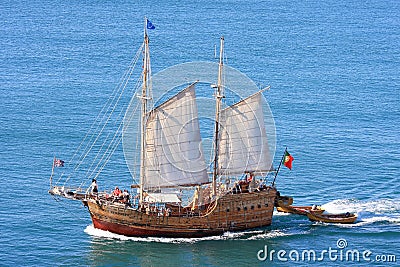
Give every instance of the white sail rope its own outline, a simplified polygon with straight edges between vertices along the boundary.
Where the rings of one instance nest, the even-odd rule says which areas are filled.
[[[101,146],[87,171],[85,176],[91,179],[91,177],[96,178],[98,177],[108,162],[120,143],[122,139],[122,135],[124,130],[120,131],[124,124],[124,120],[122,119],[123,111],[128,110],[132,103],[130,102],[127,109],[121,109],[119,114],[114,121],[114,125],[117,125],[118,121],[120,121],[120,124],[111,141],[107,141],[109,140],[110,133],[109,133]],[[142,79],[138,79],[133,91],[133,95],[137,92],[141,85],[140,80]],[[130,116],[128,122],[130,122],[133,116],[136,112],[139,105],[137,105],[134,112]],[[104,146],[108,143],[108,145],[104,152],[103,151]],[[103,156],[97,161],[100,154]],[[97,162],[96,166],[93,169],[93,165]],[[149,89],[151,93],[151,88],[149,88]],[[143,76],[140,77],[143,78]]]
[[[139,177],[140,175],[140,170],[138,175],[137,171],[139,166],[140,168],[141,164],[141,163],[136,164],[138,163],[136,162],[140,162],[141,153],[136,153],[134,158],[134,162],[136,163],[134,167],[134,177]],[[138,134],[136,139],[136,148],[135,146],[136,151],[139,151],[139,147],[141,144],[140,142],[141,136],[142,135]],[[137,132],[140,132],[140,124],[138,124],[137,127]]]
[[[106,116],[109,112],[109,110],[112,106],[116,107],[116,103],[113,104],[113,102],[118,95],[121,96],[121,89],[125,89],[125,84],[132,73],[136,65],[142,51],[143,45],[137,51],[135,56],[131,62],[128,68],[124,74],[121,78],[119,83],[115,88],[111,95],[93,123],[90,129],[81,143],[76,152],[71,160],[72,163],[74,157],[78,154],[79,150],[89,135],[93,132],[93,134],[91,138],[84,149],[85,152],[89,144],[91,144],[91,140],[97,131],[102,124],[102,122]],[[78,162],[82,161],[84,153],[83,152]],[[96,129],[92,130],[96,124]],[[100,116],[102,117],[98,122]],[[74,167],[76,168],[80,166]]]
[[[138,164],[133,164],[133,170],[131,170],[133,173],[132,178],[136,177],[138,176],[137,169],[140,165],[138,157],[140,158],[141,154],[142,153],[134,153],[134,162]],[[135,111],[130,114],[125,121],[126,121],[126,125],[130,125],[132,120],[135,116],[136,114],[136,110],[139,106],[141,104],[139,100],[137,104],[138,105],[135,110]],[[141,136],[140,134],[136,134],[135,151],[139,151],[140,142]],[[137,123],[136,126],[137,127],[136,130],[137,133],[140,133],[141,129],[141,127],[140,123]],[[123,129],[123,135],[127,130],[128,129]]]
[[[109,136],[110,136],[111,132],[109,132],[106,138],[101,146],[92,162],[92,163],[88,169],[85,176],[88,176],[88,174],[90,171],[93,165],[96,161],[98,157],[102,151],[105,144],[107,144]],[[119,113],[117,117],[114,121],[114,125],[117,125],[122,113],[125,109],[123,108],[121,108]],[[122,95],[122,94],[126,88],[129,80],[132,74],[131,72],[130,74],[127,78],[124,84],[123,89],[121,93],[121,97]],[[111,113],[102,130],[105,128],[109,121],[113,112],[115,111],[116,106],[115,106]],[[134,91],[130,93],[133,94],[137,91],[139,82],[137,81],[136,85],[134,86],[132,91]],[[101,133],[100,133],[95,141],[92,145],[92,146],[96,143],[97,139],[101,136]],[[93,171],[94,172],[97,167],[100,163],[100,161]],[[118,101],[116,104],[119,102],[119,98]],[[117,131],[116,134],[118,133]]]
[[[116,134],[115,134],[113,139],[110,144],[99,163],[103,160],[104,155],[108,154],[105,159],[103,164],[102,165],[98,170],[94,178],[97,178],[100,174],[104,168],[111,158],[113,154],[121,142],[123,134],[123,129],[121,132],[121,128],[123,128],[124,123],[123,121],[121,122]],[[138,103],[134,111],[135,114],[137,110],[140,106]]]
[[[95,135],[92,135],[92,136],[86,146],[84,151],[78,161],[73,173],[78,170],[78,169],[84,160],[92,150],[102,135],[104,130],[108,124],[124,92],[130,76],[133,70],[132,68],[128,75],[124,82],[123,80],[123,85],[119,85],[122,89],[116,100],[113,104],[114,105],[110,105],[103,117],[96,128],[96,130],[102,125],[100,131],[95,138],[93,142],[91,142],[91,141]],[[108,116],[104,122],[103,121],[106,116],[108,112]],[[89,144],[91,146],[88,148]],[[111,111],[108,110],[111,108]],[[95,160],[98,157],[96,156]]]
[[[95,177],[99,176],[98,175],[107,163],[118,146],[122,138],[121,128],[123,125],[123,121],[121,118],[125,109],[121,108],[119,113],[117,117],[114,121],[115,127],[119,123],[118,127],[113,136],[110,142],[109,139],[111,132],[108,134],[100,148],[97,152],[96,155],[86,173],[85,177],[91,178],[97,170],[100,169]],[[133,88],[133,95],[139,87],[140,82],[137,81],[136,85]],[[108,144],[107,149],[103,150],[104,146]],[[98,160],[99,155],[103,156]],[[97,162],[96,166],[94,168],[93,165]],[[103,166],[99,167],[103,162],[104,160]]]
[[[123,131],[122,132],[121,127],[123,129],[124,121],[122,118],[126,109],[122,108],[114,122],[115,126],[119,122],[118,127],[114,135],[111,140],[112,141],[108,141],[109,133],[103,143],[101,147],[98,151],[93,161],[86,174],[86,177],[92,177],[97,170],[96,178],[100,174],[102,170],[105,166],[120,143],[122,136]],[[134,88],[133,92],[136,92],[140,86],[140,82],[138,81]],[[96,166],[92,170],[92,167],[101,153],[102,157],[98,161]],[[102,152],[104,146],[108,143],[108,145],[103,154]],[[130,108],[131,103],[129,103],[127,108]],[[135,111],[135,113],[139,105],[137,104]],[[104,163],[102,163],[104,159]]]
[[[140,161],[141,153],[135,153],[134,160],[134,162],[139,164],[133,164],[133,170],[129,170],[133,173],[132,178],[133,180],[140,175],[140,174],[141,173],[137,174],[138,168],[141,164],[142,163],[137,163]],[[154,106],[154,101],[152,93],[152,79],[150,78],[148,88],[148,93],[147,97],[148,97],[147,107],[151,107],[151,110]],[[137,134],[136,137],[136,144],[135,151],[139,151],[140,141],[141,137],[142,138],[141,134]],[[148,76],[152,77],[150,56],[147,58],[148,62]],[[131,113],[127,120],[127,125],[130,125],[132,118],[135,116],[136,110],[135,111]],[[139,133],[141,132],[141,127],[140,123],[137,123],[137,128],[136,132]],[[143,80],[143,73],[141,77]],[[123,131],[126,132],[125,128]],[[147,114],[147,111],[143,111],[146,112]],[[145,123],[147,122],[142,122]]]
[[[127,82],[131,76],[141,54],[143,49],[143,44],[137,51],[135,56],[132,61],[131,61],[127,70],[122,77],[119,84],[114,89],[111,95],[92,124],[89,130],[76,150],[70,161],[73,162],[76,157],[83,146],[86,142],[86,145],[83,149],[83,151],[80,156],[76,163],[72,173],[69,175],[65,181],[65,185],[74,173],[78,170],[83,161],[92,149],[98,138],[101,135],[111,116],[113,111],[109,111],[113,106],[115,110],[116,105],[120,99],[125,87]],[[97,134],[97,138],[92,142],[92,141],[101,125],[103,125],[101,132]],[[57,182],[60,182],[64,174],[63,172]],[[109,112],[110,114],[105,122],[103,122]],[[90,143],[92,145],[89,147]]]

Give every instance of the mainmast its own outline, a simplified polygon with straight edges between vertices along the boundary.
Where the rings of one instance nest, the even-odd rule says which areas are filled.
[[[149,89],[149,81],[151,70],[150,65],[149,42],[147,31],[147,19],[145,16],[144,27],[144,39],[143,74],[142,72],[143,78],[142,93],[140,97],[142,102],[141,113],[141,148],[140,163],[141,161],[140,170],[140,182],[139,186],[140,192],[140,203],[142,203],[144,199],[144,193],[143,195],[144,190],[145,170],[145,160],[146,136],[146,128],[147,108],[147,104],[149,97],[148,91]]]
[[[218,165],[219,143],[219,129],[220,113],[221,109],[222,99],[224,96],[222,80],[223,66],[223,55],[224,43],[224,39],[223,35],[220,39],[220,55],[218,73],[218,80],[215,97],[216,97],[216,105],[215,128],[215,136],[214,159],[214,164],[212,184],[212,192],[213,196],[216,196],[216,182],[218,175]]]

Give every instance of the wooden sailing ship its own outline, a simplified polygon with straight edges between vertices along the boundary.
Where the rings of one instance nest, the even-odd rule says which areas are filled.
[[[199,237],[222,234],[227,231],[238,231],[271,225],[275,199],[278,193],[275,186],[267,186],[265,181],[259,181],[272,171],[272,163],[265,129],[262,103],[263,99],[261,91],[223,109],[224,87],[222,83],[223,67],[223,53],[224,39],[221,38],[220,56],[218,74],[218,83],[215,89],[215,99],[214,152],[211,171],[207,171],[207,167],[201,150],[201,138],[196,99],[196,82],[191,84],[174,96],[155,107],[148,107],[150,71],[149,42],[147,31],[148,23],[146,18],[144,34],[142,86],[140,98],[141,103],[140,132],[140,182],[132,186],[133,190],[137,190],[137,195],[127,199],[105,193],[69,189],[63,186],[51,185],[50,194],[80,200],[88,208],[94,227],[100,229],[127,236],[188,237]],[[175,188],[193,188],[193,199],[185,206]]]

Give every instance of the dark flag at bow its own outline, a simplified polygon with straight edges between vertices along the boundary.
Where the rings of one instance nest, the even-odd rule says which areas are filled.
[[[53,160],[52,170],[50,178],[50,188],[52,188],[52,180],[54,172],[54,168],[57,167],[64,167],[64,161],[60,159],[57,159],[55,156]]]
[[[53,167],[64,167],[64,161],[60,159],[56,159],[55,157],[54,161],[53,165],[55,166]]]
[[[146,19],[147,20],[146,24],[147,22],[147,29],[155,29],[155,27],[150,20]]]

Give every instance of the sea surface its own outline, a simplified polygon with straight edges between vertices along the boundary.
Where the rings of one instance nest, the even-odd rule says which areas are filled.
[[[0,266],[294,266],[322,265],[333,266],[396,266],[400,261],[400,0],[264,1],[260,0],[186,1],[46,1],[1,1],[0,5],[0,196]],[[149,32],[153,74],[180,63],[199,61],[218,62],[214,55],[220,36],[224,35],[226,64],[250,77],[260,89],[270,84],[271,89],[264,93],[274,118],[276,130],[276,149],[274,165],[278,165],[286,146],[294,158],[293,170],[282,168],[275,183],[282,194],[293,196],[296,205],[320,204],[330,212],[355,212],[360,216],[354,225],[313,224],[306,217],[274,213],[272,226],[260,229],[200,239],[129,238],[94,229],[87,211],[80,202],[53,199],[48,193],[53,157],[65,160],[67,169],[70,159],[123,75],[142,42],[144,15],[157,27]],[[129,186],[131,178],[119,145],[99,181],[100,189],[125,181],[119,186]],[[57,175],[65,169],[56,168]],[[358,254],[359,258],[349,256]]]

